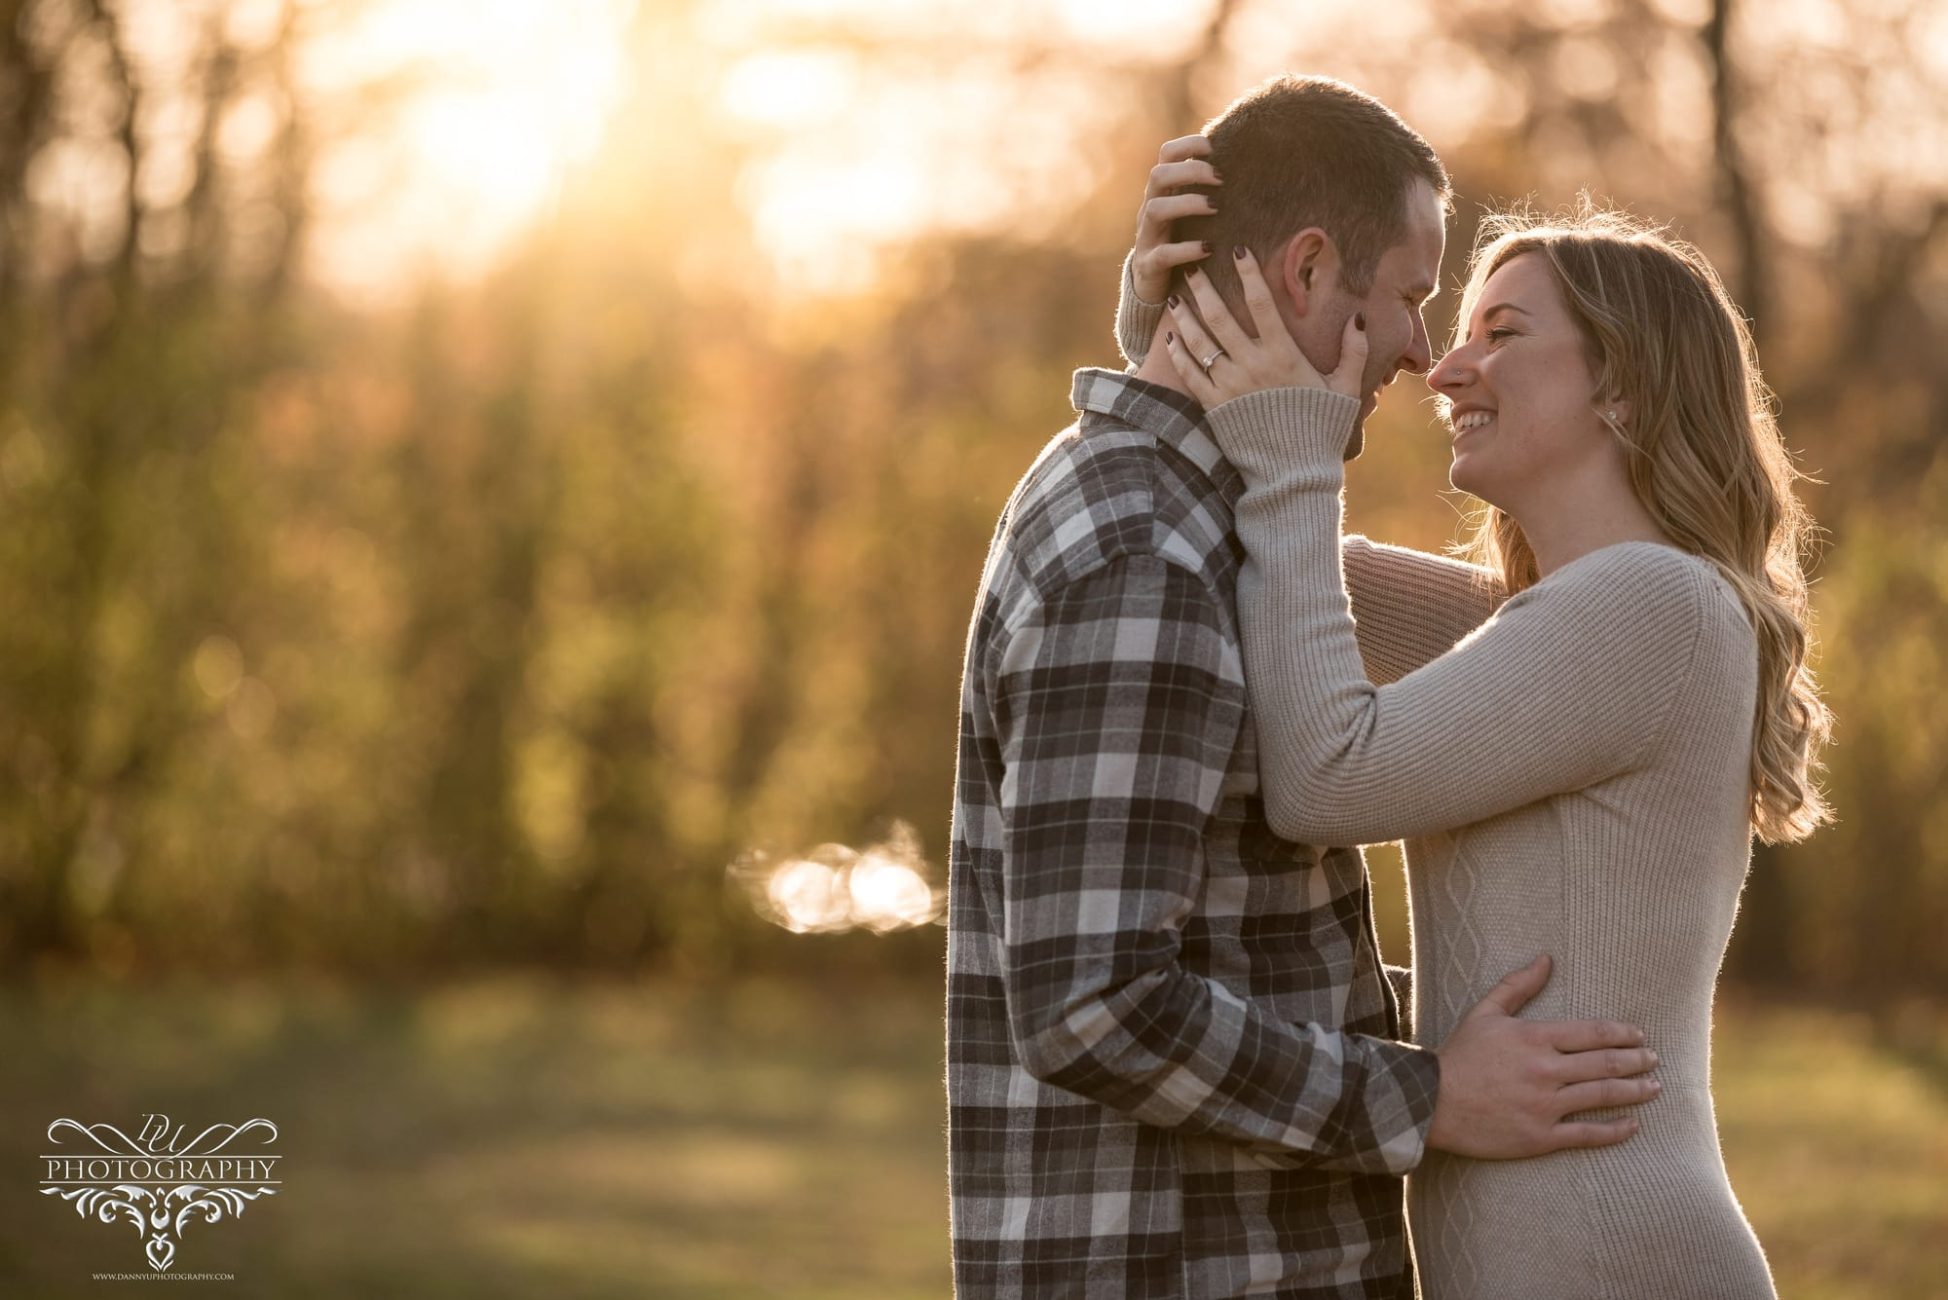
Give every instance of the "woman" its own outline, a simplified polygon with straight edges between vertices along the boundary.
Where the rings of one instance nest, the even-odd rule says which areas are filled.
[[[1365,348],[1359,321],[1346,324],[1346,362],[1323,379],[1292,342],[1249,253],[1239,259],[1258,337],[1244,334],[1200,272],[1189,276],[1203,319],[1173,307],[1170,356],[1246,486],[1235,519],[1247,553],[1237,599],[1269,821],[1282,836],[1318,843],[1409,842],[1416,1038],[1433,1046],[1504,972],[1549,951],[1556,974],[1526,1014],[1545,1018],[1611,1016],[1644,1026],[1660,1057],[1661,1094],[1638,1109],[1642,1130],[1625,1144],[1500,1164],[1432,1152],[1410,1180],[1410,1224],[1428,1296],[1772,1296],[1768,1267],[1724,1173],[1709,1090],[1710,1004],[1755,833],[1770,843],[1802,839],[1828,816],[1808,772],[1829,723],[1805,664],[1804,515],[1745,329],[1715,273],[1697,252],[1609,213],[1549,226],[1504,218],[1476,254],[1451,349],[1429,375],[1453,435],[1452,485],[1489,503],[1473,544],[1480,567],[1357,546],[1341,568],[1341,455],[1353,426]],[[1133,265],[1192,260],[1147,221]],[[1161,165],[1152,190],[1188,182]],[[1455,630],[1500,607],[1456,644]]]

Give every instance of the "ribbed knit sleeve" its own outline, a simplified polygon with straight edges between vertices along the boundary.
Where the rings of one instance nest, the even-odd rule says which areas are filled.
[[[1116,326],[1119,349],[1131,366],[1141,366],[1164,315],[1165,305],[1146,302],[1137,295],[1133,279],[1133,264],[1134,250],[1126,257],[1121,278]]]
[[[1507,601],[1494,616],[1449,652],[1390,685],[1376,686],[1363,671],[1341,565],[1341,454],[1358,409],[1355,400],[1319,389],[1280,388],[1246,395],[1209,412],[1212,431],[1247,483],[1235,515],[1247,556],[1237,590],[1249,698],[1260,740],[1261,776],[1269,821],[1279,835],[1315,844],[1376,843],[1466,825],[1643,765],[1661,733],[1704,628],[1708,577],[1698,561],[1671,547],[1630,542],[1592,552]]]
[[[1506,597],[1490,570],[1447,557],[1372,541],[1356,534],[1344,537],[1342,547],[1345,579],[1357,628],[1360,651],[1368,676],[1379,685],[1395,681],[1444,653],[1486,620]]]

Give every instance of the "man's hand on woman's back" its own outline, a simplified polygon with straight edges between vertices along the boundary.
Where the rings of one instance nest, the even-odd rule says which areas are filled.
[[[1569,1118],[1589,1110],[1642,1104],[1656,1095],[1661,1085],[1647,1074],[1658,1063],[1640,1028],[1611,1021],[1526,1021],[1515,1014],[1547,984],[1551,961],[1546,955],[1506,977],[1471,1010],[1437,1051],[1441,1071],[1438,1098],[1428,1140],[1429,1147],[1480,1159],[1517,1159],[1573,1148],[1606,1146],[1624,1141],[1638,1131],[1637,1119],[1579,1120]]]

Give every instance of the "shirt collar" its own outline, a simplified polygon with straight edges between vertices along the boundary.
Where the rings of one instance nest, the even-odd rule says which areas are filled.
[[[1197,466],[1231,505],[1242,495],[1243,481],[1237,470],[1225,459],[1206,422],[1203,408],[1190,396],[1118,371],[1099,368],[1082,368],[1073,373],[1072,404],[1081,417],[1079,425],[1083,432],[1103,418],[1153,435]]]

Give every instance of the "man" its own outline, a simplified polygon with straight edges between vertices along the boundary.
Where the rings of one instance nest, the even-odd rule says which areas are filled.
[[[966,655],[950,885],[947,1015],[950,1179],[956,1288],[961,1297],[1331,1297],[1412,1295],[1400,1184],[1431,1143],[1476,1156],[1519,1157],[1627,1137],[1630,1123],[1567,1124],[1553,1084],[1567,1045],[1618,1051],[1590,1059],[1582,1077],[1627,1077],[1648,1068],[1639,1032],[1622,1025],[1545,1026],[1512,1018],[1548,976],[1543,961],[1498,986],[1437,1053],[1400,1042],[1400,1013],[1379,962],[1364,864],[1356,851],[1280,841],[1265,824],[1233,606],[1240,553],[1230,514],[1240,489],[1158,341],[1138,372],[1078,371],[1073,395],[1080,419],[1046,447],[1005,508],[983,574]],[[1205,130],[1223,180],[1215,236],[1255,251],[1300,346],[1323,374],[1335,370],[1346,320],[1361,313],[1370,341],[1361,420],[1392,375],[1431,364],[1419,305],[1433,291],[1444,241],[1448,178],[1429,146],[1380,103],[1334,81],[1283,77],[1241,98]]]

